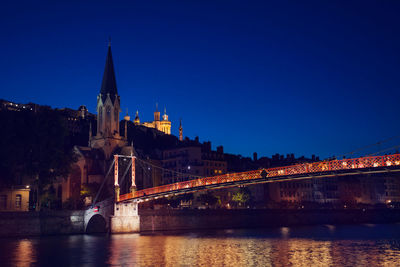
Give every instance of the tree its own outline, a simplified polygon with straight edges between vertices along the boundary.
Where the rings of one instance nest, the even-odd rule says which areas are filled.
[[[84,203],[85,198],[87,197],[91,198],[92,204],[94,204],[93,202],[95,199],[98,193],[99,193],[99,195],[96,202],[98,202],[104,200],[108,197],[109,197],[109,192],[108,194],[107,190],[101,190],[100,192],[101,184],[97,183],[98,182],[94,182],[92,183],[83,184],[81,185],[80,198],[80,202],[83,203]]]
[[[69,141],[69,135],[65,120],[60,113],[47,107],[41,107],[36,111],[0,111],[0,123],[2,126],[0,133],[0,167],[2,171],[0,174],[0,184],[4,186],[16,185],[21,184],[24,179],[28,178],[31,184],[34,183],[37,191],[37,198],[39,202],[45,189],[54,182],[57,177],[66,177],[70,170],[71,164],[75,161],[72,150],[72,146]]]
[[[251,199],[251,194],[250,190],[246,187],[241,187],[238,192],[237,192],[232,196],[232,200],[240,206],[244,205],[249,203]]]

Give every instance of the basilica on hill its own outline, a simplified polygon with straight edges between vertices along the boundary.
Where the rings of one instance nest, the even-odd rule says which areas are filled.
[[[134,123],[136,126],[141,125],[146,126],[144,127],[154,128],[166,134],[170,135],[171,133],[171,123],[168,119],[168,115],[166,113],[166,109],[164,109],[164,115],[162,116],[162,120],[160,120],[160,113],[158,110],[158,104],[156,104],[156,110],[154,113],[154,121],[150,122],[146,122],[140,123],[140,120],[139,115],[137,110],[135,118]]]

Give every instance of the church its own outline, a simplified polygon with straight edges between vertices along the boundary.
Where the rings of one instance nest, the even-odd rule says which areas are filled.
[[[154,128],[166,134],[170,135],[171,133],[171,123],[168,119],[168,115],[166,113],[166,109],[164,109],[164,115],[162,116],[162,120],[160,120],[160,113],[158,110],[158,104],[156,104],[156,110],[154,113],[154,121],[150,122],[146,122],[140,123],[140,120],[139,115],[137,110],[135,118],[133,123],[137,126],[142,125],[149,128]]]
[[[74,150],[77,160],[72,166],[72,170],[67,179],[61,179],[55,186],[62,203],[69,203],[71,207],[78,208],[81,198],[85,191],[89,191],[91,185],[95,184],[100,185],[105,181],[105,187],[108,195],[112,194],[113,187],[112,170],[110,167],[113,160],[113,155],[117,154],[122,155],[134,155],[138,156],[133,146],[133,142],[128,143],[128,125],[130,122],[130,118],[128,114],[120,122],[121,102],[118,92],[111,49],[111,45],[109,42],[103,77],[101,85],[100,92],[97,96],[96,119],[92,122],[97,122],[95,129],[92,129],[92,124],[90,124],[88,146],[75,146]],[[155,130],[160,134],[171,135],[171,123],[164,109],[164,114],[161,119],[159,110],[157,105],[154,114],[154,121],[141,123],[137,112],[132,124],[135,126],[144,127],[144,129]],[[182,125],[180,122],[179,133],[179,141],[183,141]],[[128,162],[120,161],[121,169],[126,170],[125,163],[128,168]],[[85,199],[85,205],[91,204],[92,199]],[[121,185],[121,190],[124,190],[123,185]],[[98,190],[92,188],[92,192]],[[121,177],[124,175],[120,173]]]
[[[125,119],[124,130],[124,134],[120,134],[120,120],[119,115],[121,111],[120,104],[120,97],[118,93],[114,68],[111,49],[111,45],[109,44],[100,92],[97,96],[97,125],[95,134],[92,134],[93,130],[90,125],[88,146],[75,146],[74,151],[77,156],[77,161],[73,164],[71,173],[67,179],[60,181],[58,187],[62,189],[61,199],[63,203],[72,201],[71,206],[77,208],[78,203],[81,196],[81,191],[85,191],[84,186],[95,183],[99,185],[107,178],[105,189],[111,193],[113,179],[109,178],[112,174],[107,175],[113,159],[113,154],[128,155],[134,155],[135,153],[133,146],[128,144],[127,135],[127,122]],[[87,205],[90,204],[90,199],[85,201]]]

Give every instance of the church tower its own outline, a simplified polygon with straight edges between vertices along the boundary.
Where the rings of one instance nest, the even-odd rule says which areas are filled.
[[[134,121],[134,125],[140,125],[140,120],[139,115],[137,110],[136,113]]]
[[[106,158],[110,157],[113,151],[117,146],[121,147],[125,145],[126,141],[120,136],[119,129],[120,98],[118,94],[114,69],[111,50],[111,45],[109,42],[106,61],[100,93],[97,97],[97,135],[91,138],[90,145],[93,148],[103,148]]]
[[[171,134],[171,123],[168,119],[168,116],[166,112],[166,108],[164,108],[164,112],[163,119],[160,123],[160,128],[156,128],[159,130],[165,133],[166,134]]]
[[[160,128],[160,112],[158,110],[158,103],[156,103],[156,111],[154,113],[154,129],[155,127],[158,131]]]
[[[182,124],[182,120],[180,120],[179,133],[179,140],[182,141],[183,141],[183,131]]]

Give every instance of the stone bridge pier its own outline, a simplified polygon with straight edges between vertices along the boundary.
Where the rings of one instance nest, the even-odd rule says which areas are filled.
[[[129,202],[115,202],[114,207],[114,215],[109,218],[111,218],[110,223],[110,233],[132,233],[140,231],[140,219],[138,213],[138,202],[134,200]]]
[[[119,202],[120,192],[118,172],[118,157],[131,158],[131,187],[130,189],[132,193],[136,190],[135,177],[135,156],[131,155],[132,156],[126,156],[114,155],[114,188],[115,192],[114,211],[113,216],[110,217],[110,233],[131,233],[140,231],[140,221],[138,213],[138,204],[137,200],[132,200],[123,202]]]

